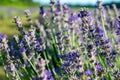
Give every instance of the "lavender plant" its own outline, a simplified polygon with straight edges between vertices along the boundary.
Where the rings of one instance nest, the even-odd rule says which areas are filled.
[[[119,62],[120,58],[119,59],[120,53],[120,45],[119,47],[120,41],[119,37],[120,33],[120,16],[118,13],[119,11],[115,5],[113,5],[113,9],[110,9],[109,6],[104,7],[100,1],[96,2],[98,3],[98,8],[95,8],[95,11],[90,11],[86,8],[81,8],[79,12],[78,11],[74,12],[71,9],[67,4],[61,4],[59,0],[58,1],[54,0],[50,0],[50,8],[47,12],[43,6],[40,7],[39,14],[39,18],[34,21],[33,22],[31,18],[31,14],[30,10],[25,10],[25,14],[27,19],[28,25],[31,27],[27,30],[25,30],[24,26],[20,17],[16,16],[14,19],[14,21],[17,27],[19,32],[20,32],[19,35],[14,35],[12,39],[8,39],[6,35],[0,34],[0,52],[1,50],[0,58],[4,67],[5,75],[6,75],[6,79],[11,80],[120,80],[120,67],[117,63]],[[115,13],[111,14],[112,10]]]

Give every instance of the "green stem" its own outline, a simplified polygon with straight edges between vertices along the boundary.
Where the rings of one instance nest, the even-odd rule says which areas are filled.
[[[0,53],[0,58],[2,62],[2,66],[4,67],[5,66],[4,61],[2,55],[2,53]],[[4,68],[5,75],[7,79],[8,80],[9,80],[9,76]]]
[[[28,58],[27,60],[31,66],[36,75],[38,76],[40,74],[38,74],[36,69],[32,63]]]
[[[102,26],[105,33],[105,36],[108,40],[107,32],[105,28],[104,18],[102,17],[103,15],[102,10],[100,8],[101,14],[101,16]]]
[[[43,50],[43,54],[45,58],[45,61],[47,61],[47,58],[46,53],[48,52],[44,51]],[[50,71],[50,69],[48,63],[46,65],[49,71]]]

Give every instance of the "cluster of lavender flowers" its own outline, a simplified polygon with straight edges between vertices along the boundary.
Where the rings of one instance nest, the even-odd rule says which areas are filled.
[[[19,35],[14,35],[12,39],[8,39],[6,35],[0,34],[0,52],[1,50],[0,58],[4,67],[6,78],[12,80],[120,80],[120,68],[118,64],[119,60],[120,52],[120,16],[119,11],[115,5],[113,3],[113,10],[112,8],[111,10],[109,6],[102,6],[101,2],[97,1],[98,7],[93,10],[90,11],[86,8],[81,8],[80,11],[73,12],[70,7],[66,4],[60,4],[60,1],[52,0],[50,0],[50,9],[46,11],[43,6],[40,7],[39,14],[40,15],[38,19],[34,21],[32,21],[31,17],[31,13],[29,10],[25,10],[25,14],[27,19],[28,24],[31,28],[27,30],[25,30],[20,17],[16,16],[14,19],[14,21],[20,33]]]

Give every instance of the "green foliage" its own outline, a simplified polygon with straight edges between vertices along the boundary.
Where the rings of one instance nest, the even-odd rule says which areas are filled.
[[[20,7],[24,7],[33,6],[31,7],[36,6],[41,5],[39,3],[35,2],[32,1],[34,0],[3,0],[0,2],[0,6],[7,6]],[[16,6],[16,4],[17,4],[17,5]]]

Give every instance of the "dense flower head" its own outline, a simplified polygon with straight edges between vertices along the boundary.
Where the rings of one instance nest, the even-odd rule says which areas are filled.
[[[79,14],[78,13],[78,17],[83,18],[89,16],[89,15],[88,11],[84,10],[81,10]]]
[[[39,52],[43,50],[40,44],[41,43],[36,43],[36,50]]]
[[[61,55],[59,56],[62,60],[63,58],[62,67],[61,66],[63,73],[65,73],[69,75],[71,74],[75,74],[76,70],[77,71],[79,72],[79,68],[80,70],[83,66],[81,63],[80,65],[81,61],[80,55],[76,50],[75,52],[74,50],[64,55]]]
[[[100,38],[103,37],[104,34],[104,30],[100,29],[99,27],[95,27],[95,29],[94,34],[96,38]]]
[[[116,35],[120,35],[120,21],[118,20],[115,21]]]

